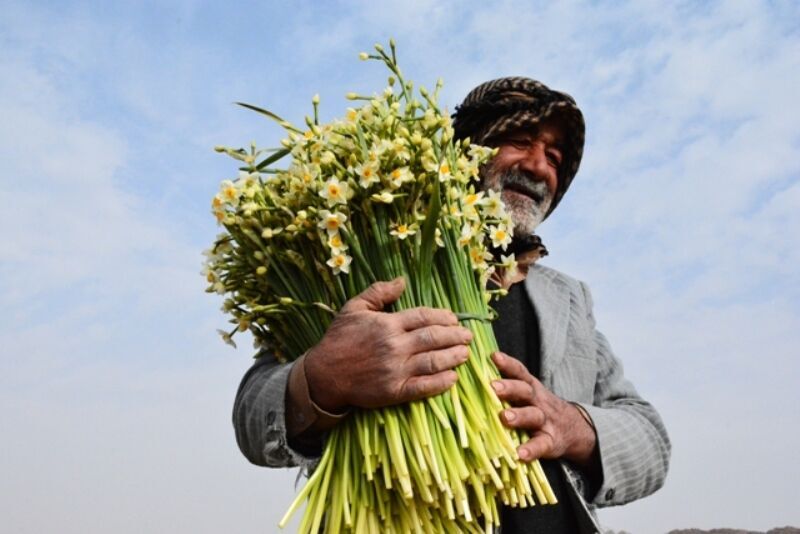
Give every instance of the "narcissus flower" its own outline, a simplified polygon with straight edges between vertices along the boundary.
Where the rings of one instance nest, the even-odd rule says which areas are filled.
[[[349,273],[350,269],[349,268],[352,258],[345,254],[340,253],[333,256],[326,262],[333,270],[333,274],[339,274],[340,272]]]
[[[234,206],[238,203],[241,191],[235,186],[233,182],[229,180],[224,180],[221,185],[220,195],[224,202]]]
[[[390,204],[394,201],[395,195],[387,191],[383,191],[382,193],[376,194],[371,195],[371,199],[381,203]]]
[[[418,229],[418,225],[414,223],[408,225],[403,223],[394,226],[393,230],[390,230],[390,234],[397,237],[398,239],[403,240],[410,236],[415,234]]]
[[[363,188],[367,189],[373,184],[379,182],[378,169],[378,165],[375,163],[365,163],[357,166],[354,170],[359,180],[359,185]]]
[[[393,170],[389,175],[390,183],[391,187],[395,189],[399,188],[405,183],[410,182],[414,180],[414,176],[408,167],[402,167]]]
[[[327,201],[328,206],[333,206],[339,204],[345,204],[347,200],[348,187],[345,182],[341,182],[335,177],[331,177],[319,191],[319,195]]]
[[[511,234],[507,231],[505,227],[491,225],[488,229],[489,236],[492,242],[493,247],[505,250],[512,240]]]
[[[321,210],[320,213],[319,227],[324,229],[329,233],[327,234],[337,233],[341,227],[347,220],[346,215],[340,212],[335,212],[333,213],[327,210]]]
[[[484,209],[486,216],[494,218],[500,218],[505,215],[505,210],[500,193],[494,190],[488,190],[487,196],[484,200]]]
[[[331,250],[332,254],[338,255],[348,248],[341,238],[341,234],[337,232],[329,235],[327,243]]]

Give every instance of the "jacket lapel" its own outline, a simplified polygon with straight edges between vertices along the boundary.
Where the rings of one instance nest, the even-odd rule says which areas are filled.
[[[566,343],[570,306],[569,288],[560,280],[556,276],[556,272],[533,264],[530,269],[525,281],[526,290],[533,305],[539,322],[541,343],[541,381],[547,388],[552,388],[552,374],[565,354]]]

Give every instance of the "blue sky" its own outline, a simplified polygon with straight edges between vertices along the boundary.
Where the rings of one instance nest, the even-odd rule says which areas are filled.
[[[343,114],[346,91],[377,92],[385,85],[385,72],[376,64],[358,62],[356,53],[395,36],[405,75],[426,86],[444,77],[443,101],[451,110],[474,84],[503,75],[528,75],[575,96],[587,119],[587,147],[582,167],[568,195],[540,231],[552,254],[544,263],[591,283],[599,327],[609,338],[640,391],[661,409],[674,442],[673,467],[665,488],[646,500],[600,514],[607,527],[649,534],[687,526],[761,529],[800,522],[794,498],[798,478],[800,337],[800,105],[800,8],[795,2],[499,2],[411,1],[399,2],[150,3],[0,2],[0,223],[5,230],[0,255],[0,418],[5,451],[0,460],[0,513],[9,532],[270,531],[291,499],[295,473],[251,467],[237,452],[229,419],[233,395],[251,354],[248,344],[235,351],[220,343],[214,329],[225,324],[216,299],[203,293],[199,255],[217,232],[208,204],[220,181],[236,174],[230,161],[212,151],[214,145],[276,144],[279,130],[231,102],[255,102],[299,122],[310,109],[310,97],[321,94],[325,119]]]

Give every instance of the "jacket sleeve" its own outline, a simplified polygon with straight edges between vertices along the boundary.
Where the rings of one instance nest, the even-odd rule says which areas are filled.
[[[287,436],[285,415],[286,405],[286,390],[290,371],[294,363],[281,364],[269,352],[263,352],[243,377],[236,396],[233,411],[233,422],[238,446],[246,458],[253,464],[271,467],[299,467],[311,468],[320,458],[303,452],[291,446]]]
[[[592,307],[592,300],[588,287],[580,283],[587,305],[587,319],[593,331],[598,371],[592,404],[580,404],[587,410],[595,426],[603,477],[602,485],[595,495],[590,497],[592,504],[599,507],[624,504],[653,493],[663,485],[668,468],[671,446],[665,427],[658,413],[652,405],[640,397],[632,383],[625,378],[621,361],[615,357],[605,336],[596,330]]]

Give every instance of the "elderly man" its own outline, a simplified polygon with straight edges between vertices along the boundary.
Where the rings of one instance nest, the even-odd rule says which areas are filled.
[[[664,483],[671,448],[661,418],[624,377],[621,364],[613,354],[605,337],[596,330],[588,286],[533,261],[546,252],[533,231],[557,206],[578,170],[584,143],[584,118],[571,97],[528,78],[504,78],[484,83],[469,93],[455,115],[455,136],[498,148],[497,156],[482,170],[483,186],[500,192],[515,223],[513,248],[520,260],[520,275],[510,281],[508,296],[498,301],[499,319],[493,324],[501,351],[492,357],[504,378],[492,384],[498,395],[512,406],[499,415],[507,427],[526,429],[532,438],[517,449],[521,461],[541,460],[560,505],[502,510],[503,533],[542,532],[600,532],[593,511],[595,507],[622,504],[652,493]],[[297,362],[281,365],[268,355],[259,359],[243,378],[234,406],[234,424],[240,449],[252,463],[268,466],[309,466],[319,458],[323,436],[353,407],[372,408],[405,402],[446,391],[457,379],[453,368],[465,361],[471,335],[449,311],[422,308],[393,313],[382,311],[404,291],[403,279],[375,284],[343,307],[319,343]]]

